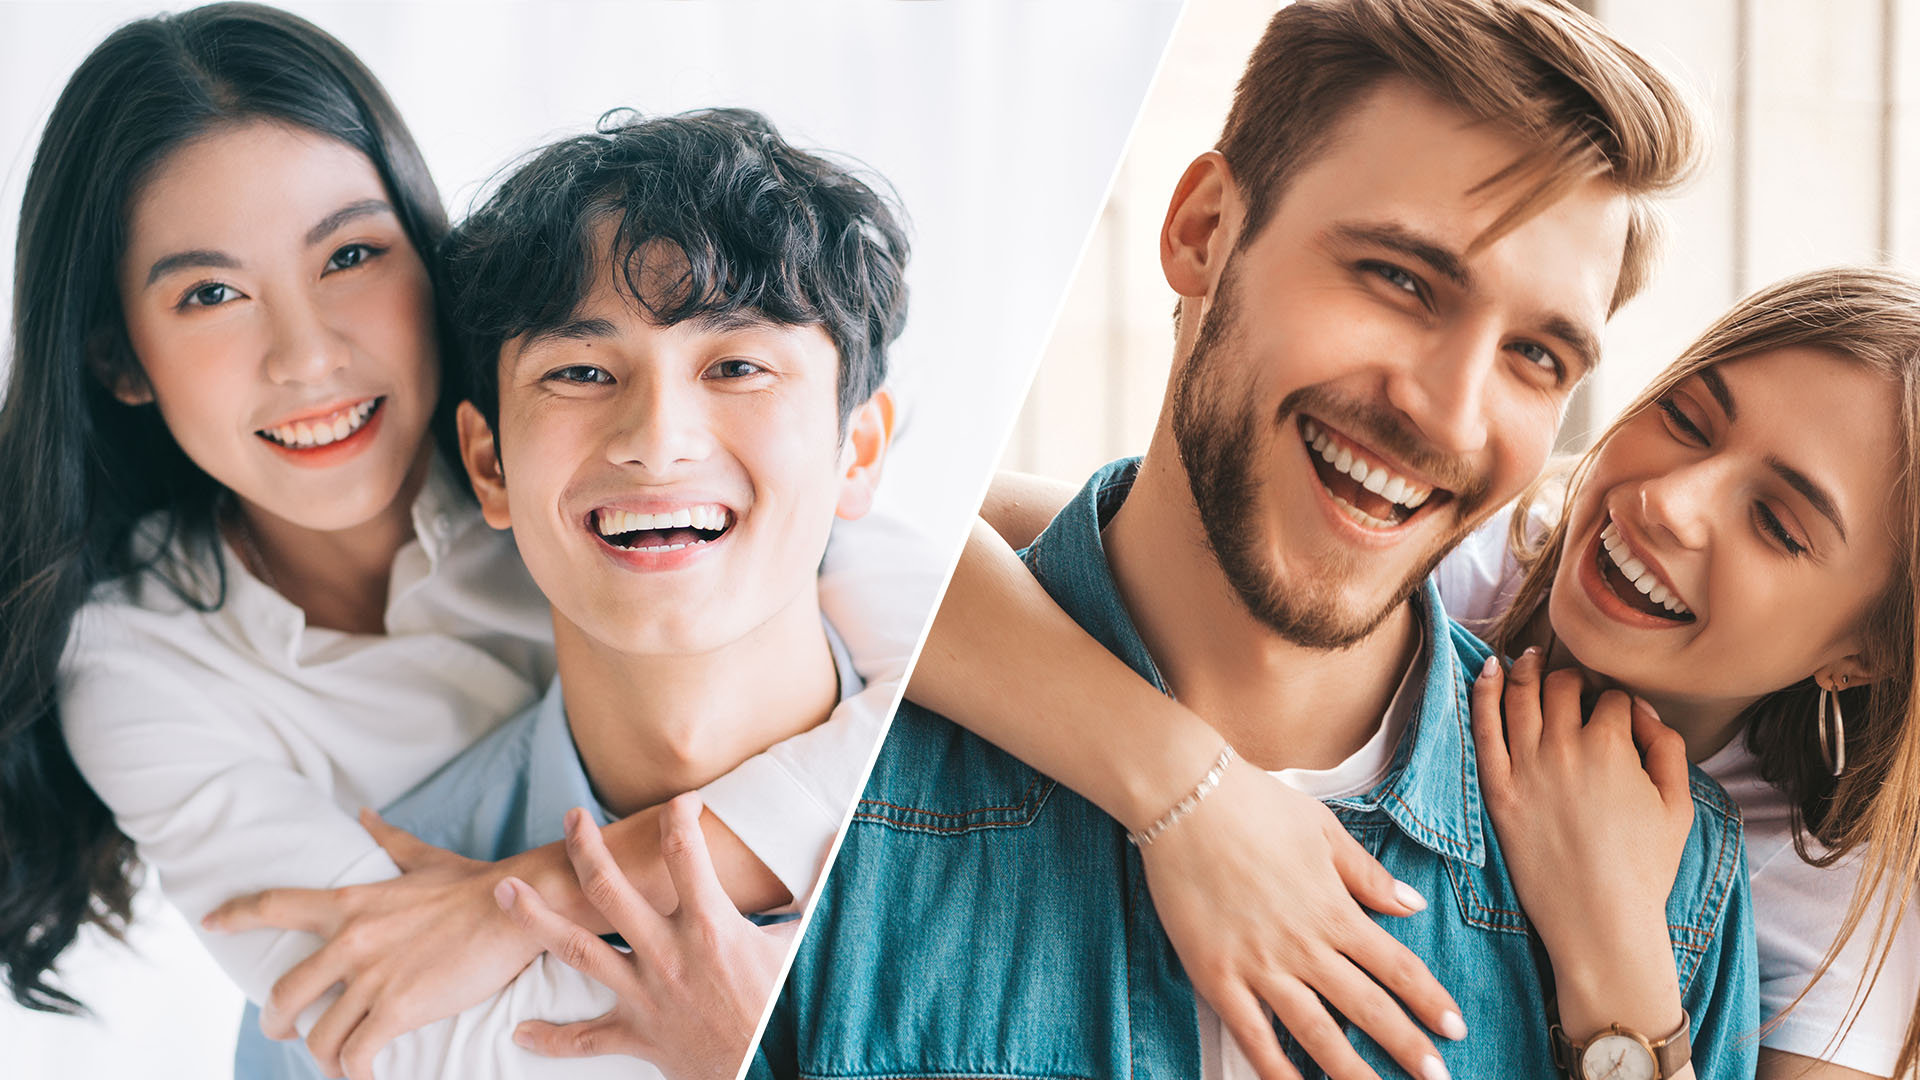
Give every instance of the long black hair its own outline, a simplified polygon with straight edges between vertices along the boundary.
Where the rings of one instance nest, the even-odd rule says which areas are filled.
[[[53,109],[28,176],[16,252],[11,373],[0,415],[0,969],[16,1002],[42,1011],[81,1012],[80,1002],[48,981],[53,962],[87,922],[123,934],[138,881],[134,848],[81,777],[61,735],[56,673],[75,615],[97,583],[142,571],[129,543],[136,522],[158,510],[176,537],[212,542],[220,487],[182,453],[154,407],[121,405],[106,387],[138,369],[124,326],[116,282],[130,201],[165,156],[197,136],[233,123],[268,119],[332,137],[364,154],[378,171],[410,240],[430,267],[447,229],[446,213],[413,140],[377,80],[346,47],[304,19],[249,3],[222,3],[130,23],[111,34],[78,66]]]

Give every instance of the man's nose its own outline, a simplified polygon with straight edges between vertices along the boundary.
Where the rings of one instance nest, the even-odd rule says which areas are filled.
[[[641,377],[629,383],[626,406],[617,417],[618,427],[608,441],[608,457],[617,464],[641,466],[651,471],[669,471],[677,464],[704,459],[711,451],[712,439],[701,394],[670,379]]]
[[[1487,443],[1486,388],[1500,357],[1499,336],[1493,328],[1476,323],[1464,323],[1435,338],[1394,369],[1387,386],[1388,401],[1411,421],[1437,452],[1458,456],[1476,453]]]

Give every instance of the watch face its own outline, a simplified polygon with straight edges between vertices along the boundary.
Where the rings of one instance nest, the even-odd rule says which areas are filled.
[[[1657,1073],[1656,1063],[1651,1053],[1643,1043],[1626,1035],[1608,1034],[1594,1039],[1587,1047],[1581,1057],[1584,1080],[1655,1080]]]

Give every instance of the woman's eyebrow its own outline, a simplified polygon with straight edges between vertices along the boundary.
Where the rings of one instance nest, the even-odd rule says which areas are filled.
[[[223,252],[209,249],[197,249],[167,254],[156,260],[150,268],[145,285],[150,286],[167,274],[186,268],[238,269],[240,265],[238,260]]]
[[[1706,367],[1697,373],[1698,377],[1721,407],[1729,422],[1737,420],[1737,410],[1735,402],[1722,375],[1712,367]]]
[[[1779,477],[1808,500],[1815,510],[1827,518],[1835,527],[1843,543],[1847,541],[1847,533],[1835,502],[1829,493],[1809,478],[1777,457],[1769,457],[1766,462]]]
[[[370,198],[356,201],[331,212],[306,233],[305,242],[307,246],[314,246],[327,238],[345,224],[363,217],[381,213],[392,213],[392,207],[386,200]]]

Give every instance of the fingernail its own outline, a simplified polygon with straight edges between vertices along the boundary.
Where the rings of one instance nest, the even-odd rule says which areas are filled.
[[[1463,1018],[1459,1012],[1448,1011],[1440,1018],[1439,1033],[1443,1036],[1454,1041],[1459,1041],[1466,1038],[1468,1030]]]
[[[1424,911],[1428,905],[1427,901],[1420,893],[1407,883],[1396,879],[1394,887],[1394,896],[1402,905],[1415,912]]]
[[[214,914],[210,913],[204,916],[200,922],[202,928],[209,931],[217,931],[220,927],[220,923]]]
[[[1450,1080],[1450,1075],[1443,1062],[1436,1056],[1427,1058],[1423,1064],[1421,1070],[1422,1080]]]
[[[1660,718],[1658,712],[1652,704],[1644,699],[1635,696],[1633,703],[1634,710],[1641,713],[1646,717],[1657,722]]]
[[[1480,671],[1479,678],[1484,679],[1490,677],[1498,668],[1498,662],[1497,657],[1489,654]]]
[[[497,884],[493,892],[494,899],[499,907],[503,910],[510,910],[516,900],[516,892],[513,879],[509,878],[503,880]]]
[[[533,1039],[530,1033],[522,1029],[516,1028],[513,1034],[513,1042],[520,1047],[527,1049],[532,1049],[533,1045]]]

